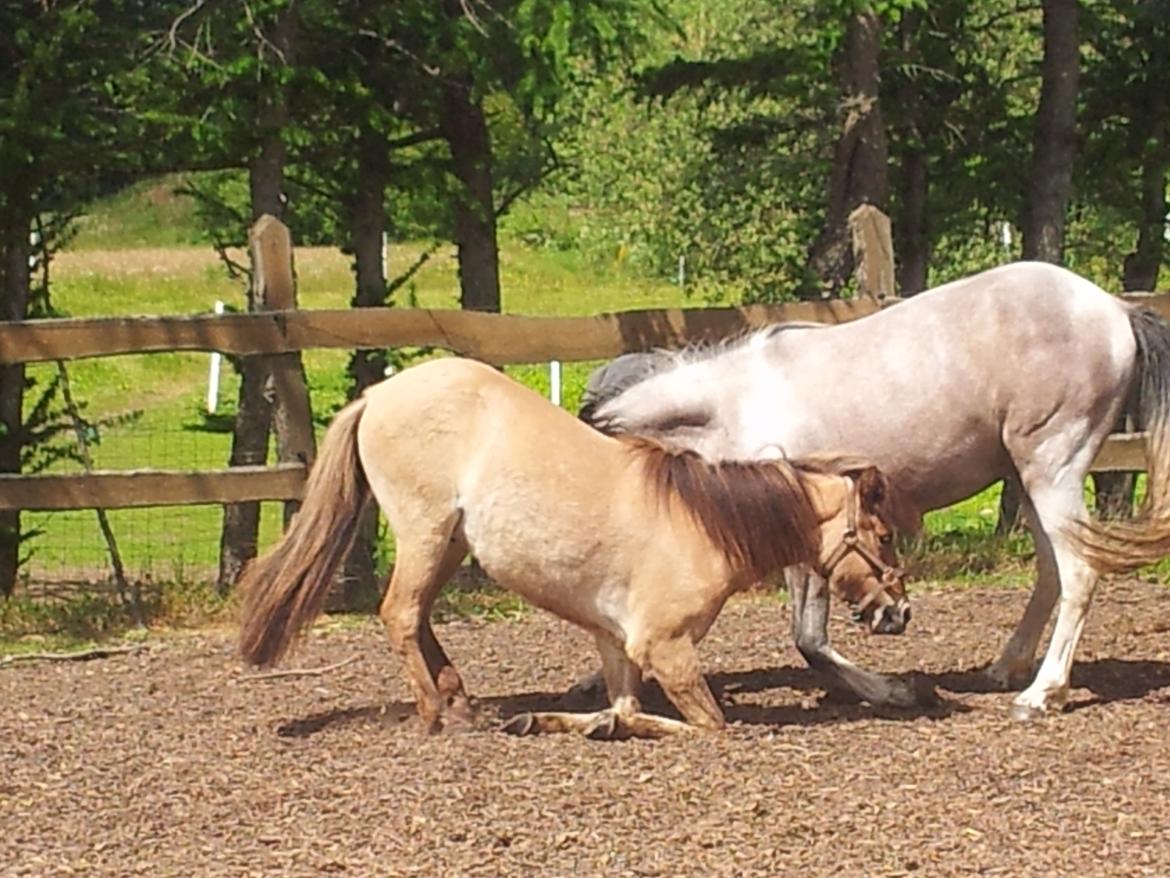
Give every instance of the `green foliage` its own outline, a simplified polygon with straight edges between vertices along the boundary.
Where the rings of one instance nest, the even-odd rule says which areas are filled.
[[[574,102],[578,117],[557,148],[564,172],[552,183],[571,206],[571,224],[559,223],[555,247],[584,249],[600,263],[627,263],[659,277],[675,276],[682,256],[690,294],[705,300],[783,299],[798,281],[805,248],[814,231],[823,194],[819,175],[826,168],[831,90],[814,82],[826,79],[830,55],[811,37],[816,4],[798,4],[778,10],[774,3],[745,2],[719,7],[681,3],[671,6],[681,22],[678,34],[652,54],[644,74],[620,70],[581,79]]]
[[[0,216],[7,222],[30,223],[35,213],[69,212],[84,199],[124,184],[151,152],[142,149],[149,126],[145,115],[134,112],[134,98],[143,75],[136,58],[165,11],[162,5],[131,0],[65,0],[52,3],[11,3],[0,5],[0,72],[0,167],[5,168],[0,193]]]

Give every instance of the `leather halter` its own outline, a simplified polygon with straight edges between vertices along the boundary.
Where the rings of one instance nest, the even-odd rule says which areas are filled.
[[[860,504],[857,481],[849,477],[850,488],[846,503],[847,509],[847,524],[841,540],[822,567],[820,574],[827,583],[835,569],[851,552],[860,555],[868,564],[880,581],[880,586],[868,592],[854,607],[854,617],[859,618],[870,605],[895,585],[901,582],[905,575],[903,569],[890,566],[882,558],[860,542],[857,526],[857,510]]]

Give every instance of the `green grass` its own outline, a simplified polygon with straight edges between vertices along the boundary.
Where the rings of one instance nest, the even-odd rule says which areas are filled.
[[[71,246],[75,249],[118,249],[179,246],[205,243],[207,239],[197,230],[194,220],[194,202],[188,197],[179,195],[175,192],[184,182],[181,176],[174,175],[135,184],[101,203],[98,208],[81,217],[77,225],[77,234]]]

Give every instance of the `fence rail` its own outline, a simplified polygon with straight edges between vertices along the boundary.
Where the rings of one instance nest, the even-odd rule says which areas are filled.
[[[868,300],[806,302],[726,308],[645,310],[584,317],[532,317],[446,310],[380,308],[312,311],[288,310],[248,314],[49,320],[0,323],[0,365],[167,351],[214,351],[242,355],[274,355],[312,348],[374,348],[431,345],[500,365],[558,360],[566,362],[611,358],[627,352],[713,341],[772,323],[798,320],[837,324],[875,313],[881,306]],[[146,470],[65,475],[0,475],[0,509],[48,510],[225,503],[298,499],[306,476],[303,464],[286,463],[271,467],[248,467],[192,472]],[[1118,434],[1107,441],[1093,466],[1094,471],[1132,471],[1146,468],[1142,434]],[[1170,319],[1170,295],[1128,294],[1122,298],[1151,308]]]
[[[454,310],[379,308],[335,310],[282,310],[243,314],[43,320],[0,324],[0,365],[168,351],[211,351],[239,355],[272,355],[314,348],[367,349],[409,346],[435,346],[497,365],[543,362],[554,359],[568,362],[611,358],[629,351],[713,341],[779,321],[845,322],[875,312],[879,307],[870,300],[813,302],[722,308],[644,310],[579,317],[537,317]]]
[[[776,322],[801,321],[838,324],[872,314],[882,307],[869,298],[715,308],[638,310],[581,317],[536,317],[455,310],[379,308],[332,310],[286,310],[216,315],[58,319],[0,322],[0,365],[172,351],[214,351],[238,355],[280,354],[314,348],[367,349],[408,346],[435,346],[497,365],[531,363],[558,360],[566,362],[612,358],[626,352],[714,341]],[[1170,321],[1170,294],[1126,294],[1120,298],[1151,308]]]
[[[204,471],[137,470],[127,471],[96,471],[80,474],[18,475],[0,474],[0,510],[20,509],[38,511],[96,508],[113,508],[214,504],[260,500],[300,500],[306,474],[305,465],[296,463],[282,463],[271,466],[242,466],[224,470]]]

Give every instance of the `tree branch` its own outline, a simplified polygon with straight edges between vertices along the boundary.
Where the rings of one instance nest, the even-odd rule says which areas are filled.
[[[425,129],[397,138],[388,140],[386,144],[388,150],[392,150],[404,148],[436,140],[441,139],[442,135],[441,129],[437,126],[431,128]]]

